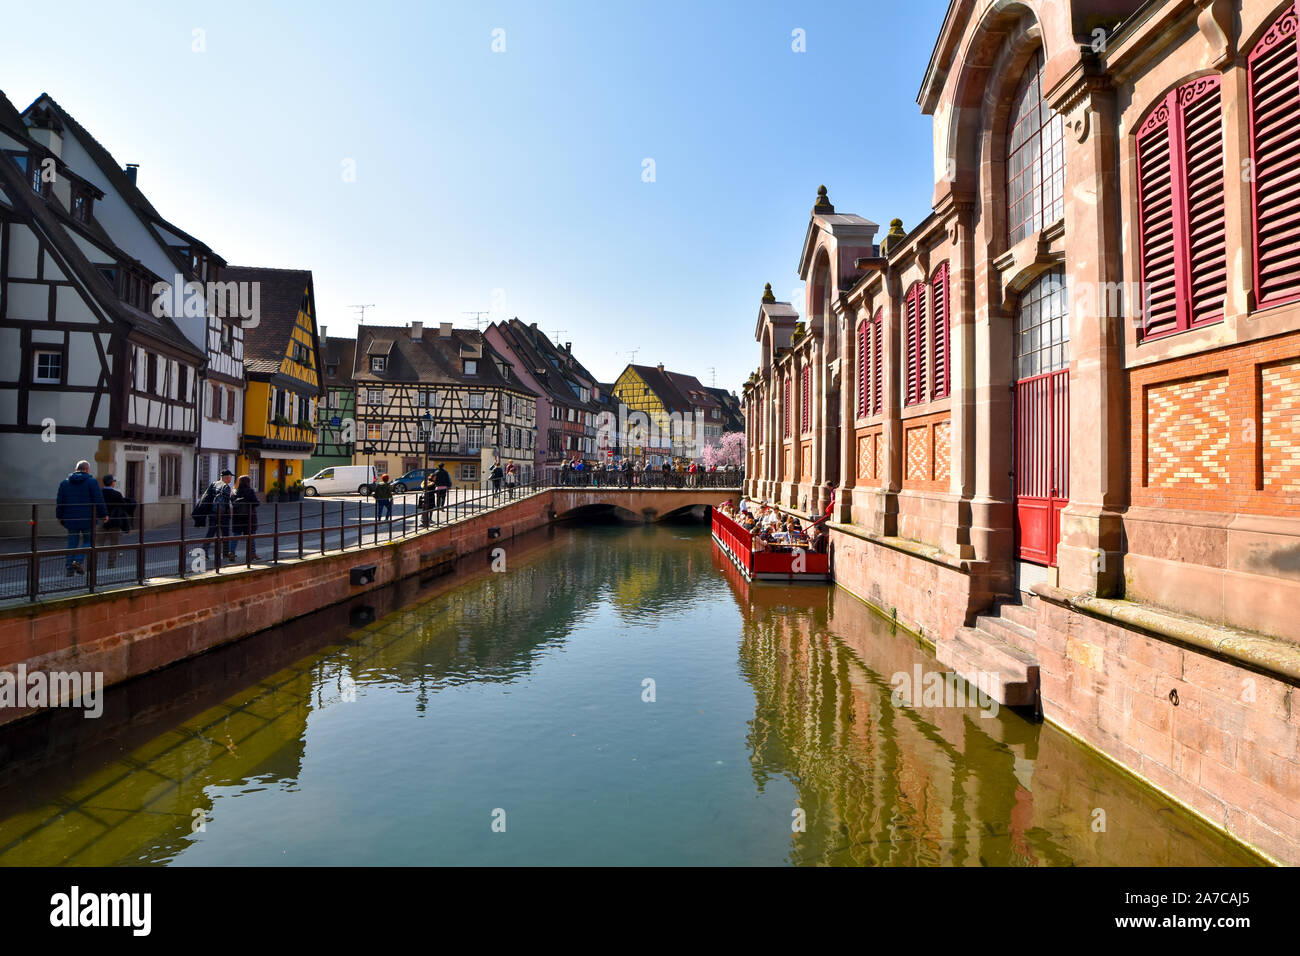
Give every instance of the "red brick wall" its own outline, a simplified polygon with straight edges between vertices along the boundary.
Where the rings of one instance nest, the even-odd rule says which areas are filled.
[[[946,411],[938,414],[908,418],[903,421],[903,488],[922,490],[947,490],[950,474],[950,415]]]
[[[1130,373],[1131,441],[1131,500],[1134,505],[1195,510],[1300,516],[1300,345],[1300,333],[1295,333],[1135,369]]]

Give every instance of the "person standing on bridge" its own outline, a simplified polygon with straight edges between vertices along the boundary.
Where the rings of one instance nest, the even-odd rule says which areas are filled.
[[[373,493],[376,508],[375,517],[376,522],[382,520],[385,515],[391,520],[392,512],[393,487],[388,473],[383,473],[380,477],[380,481],[374,486]]]
[[[211,484],[205,492],[203,500],[209,504],[210,508],[207,515],[208,529],[204,545],[206,555],[211,539],[217,538],[219,547],[224,547],[223,557],[231,561],[236,560],[237,556],[229,544],[223,541],[231,536],[231,505],[233,494],[232,481],[235,475],[229,468],[221,470],[219,479]]]
[[[99,484],[90,473],[89,461],[83,460],[78,462],[73,473],[62,481],[57,492],[56,505],[56,518],[67,531],[67,548],[72,549],[92,544],[93,525],[95,517],[107,518],[107,509]],[[84,553],[69,553],[66,557],[66,575],[84,574]]]
[[[136,504],[135,500],[122,495],[115,487],[115,478],[110,473],[101,479],[102,493],[109,514],[102,525],[106,544],[111,549],[108,553],[108,568],[114,568],[118,554],[117,548],[121,534],[131,530],[131,522]]]
[[[489,474],[493,496],[499,496],[502,490],[505,475],[499,461],[491,467]]]
[[[505,479],[508,497],[513,498],[515,495],[518,479],[515,464],[511,462],[506,466]]]
[[[239,537],[247,538],[247,559],[251,562],[259,559],[256,550],[256,543],[250,536],[257,532],[258,524],[256,511],[261,502],[251,483],[251,476],[243,475],[238,478],[231,504],[232,523],[231,528],[233,535],[229,549],[232,557],[237,557],[236,546]]]
[[[438,509],[445,508],[448,492],[452,485],[452,480],[450,475],[447,471],[444,463],[439,463],[438,467],[434,475],[434,484],[436,492],[436,504]]]

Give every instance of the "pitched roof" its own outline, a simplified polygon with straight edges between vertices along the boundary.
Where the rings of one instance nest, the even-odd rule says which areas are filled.
[[[683,373],[668,371],[665,372],[679,392],[692,406],[707,409],[722,406],[715,395],[709,392],[696,377]]]
[[[571,373],[587,376],[586,372],[571,354],[554,346],[546,335],[538,330],[535,325],[527,325],[516,318],[506,322],[499,322],[494,326],[521,363],[525,364],[528,372],[549,397],[565,406],[595,411],[600,407],[594,402],[583,402],[577,390],[577,383]]]
[[[489,388],[506,388],[528,395],[536,394],[514,375],[504,376],[498,366],[514,367],[512,363],[493,348],[478,330],[452,328],[445,337],[437,327],[424,328],[418,341],[413,338],[410,326],[383,326],[365,325],[358,329],[352,375],[358,386],[389,384],[451,384]],[[384,355],[386,359],[384,372],[371,371],[370,356]],[[465,359],[476,360],[476,373],[468,376],[463,369]]]
[[[160,226],[176,234],[190,243],[211,252],[208,246],[166,220],[151,203],[107,149],[100,143],[48,93],[42,93],[24,112],[24,116],[39,108],[51,109],[73,134],[114,189],[137,215],[176,267],[177,271],[189,278],[195,278],[190,262],[179,254],[157,231]]]
[[[189,341],[171,319],[165,316],[159,317],[128,305],[120,299],[106,278],[70,234],[71,218],[54,197],[42,198],[32,191],[26,177],[11,158],[0,154],[0,186],[16,213],[29,219],[32,227],[52,244],[72,272],[108,317],[194,358],[204,360],[207,354]],[[31,137],[10,101],[0,92],[0,122],[12,136],[30,144],[39,151],[48,152]],[[100,235],[91,235],[91,241],[117,260],[136,261],[115,246],[100,229]]]
[[[327,387],[350,387],[354,384],[352,375],[355,358],[356,339],[352,337],[327,336],[322,342],[322,353],[321,361],[324,371],[324,382]],[[335,372],[330,375],[329,368],[336,367]]]
[[[244,332],[244,362],[246,371],[263,374],[276,374],[286,354],[304,297],[312,290],[312,274],[310,270],[283,269],[264,267],[229,266],[222,270],[222,281],[257,283],[258,307],[256,324],[246,324]],[[313,321],[313,336],[319,336]]]
[[[666,372],[659,367],[629,364],[628,368],[634,370],[668,411],[690,411],[690,404],[673,383]]]

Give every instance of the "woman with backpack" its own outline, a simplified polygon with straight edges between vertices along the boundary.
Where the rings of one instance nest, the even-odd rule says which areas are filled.
[[[230,557],[237,557],[236,547],[240,538],[256,533],[258,526],[256,512],[261,503],[251,484],[251,478],[248,474],[238,477],[236,489],[232,497],[231,507],[232,515],[232,537],[230,543]],[[260,560],[255,550],[255,541],[249,539],[247,561]]]

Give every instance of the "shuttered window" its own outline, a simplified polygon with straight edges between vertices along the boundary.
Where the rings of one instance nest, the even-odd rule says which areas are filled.
[[[801,433],[808,433],[811,429],[811,366],[806,366],[802,369],[801,378]]]
[[[883,410],[883,309],[878,309],[872,321],[872,406],[871,415],[880,415]]]
[[[870,393],[872,385],[872,370],[869,363],[871,357],[870,348],[871,321],[864,321],[859,325],[858,334],[857,364],[858,368],[858,403],[857,416],[861,418],[871,414]]]
[[[906,367],[904,404],[910,406],[924,402],[924,334],[926,285],[918,281],[910,287],[905,298],[906,352]]]
[[[947,397],[950,391],[949,337],[950,333],[949,266],[946,261],[936,269],[931,281],[933,304],[931,339],[931,400]]]
[[[1146,339],[1222,320],[1226,290],[1225,214],[1223,200],[1225,184],[1220,77],[1211,74],[1172,90],[1139,127],[1137,138],[1140,221],[1139,246],[1143,279],[1142,328]]]
[[[1283,12],[1256,44],[1248,56],[1250,147],[1253,164],[1252,203],[1252,228],[1254,249],[1253,278],[1256,307],[1269,306],[1300,299],[1300,153],[1297,149],[1295,132],[1300,116],[1300,62],[1297,57],[1297,9],[1293,5]]]
[[[791,395],[792,387],[790,378],[786,378],[784,388],[784,396],[783,409],[784,421],[783,432],[785,438],[791,438]]]

